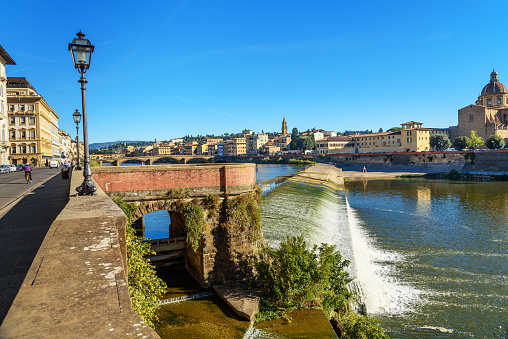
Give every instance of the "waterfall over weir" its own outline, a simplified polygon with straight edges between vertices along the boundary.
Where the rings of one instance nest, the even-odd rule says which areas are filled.
[[[303,235],[306,241],[311,244],[329,243],[336,246],[343,258],[351,261],[348,271],[353,280],[349,286],[358,296],[356,308],[363,312],[367,311],[369,315],[384,313],[397,313],[404,310],[404,306],[415,294],[411,289],[402,286],[390,276],[390,272],[385,263],[403,259],[395,253],[385,253],[376,249],[372,242],[361,228],[361,224],[354,211],[349,205],[344,191],[337,191],[321,187],[310,186],[299,184],[285,183],[266,195],[262,207],[262,219],[264,235],[269,246],[276,247],[285,236],[294,236]]]

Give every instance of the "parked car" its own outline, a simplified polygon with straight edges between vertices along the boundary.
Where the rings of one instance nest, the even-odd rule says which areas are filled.
[[[11,170],[10,166],[6,165],[2,165],[0,168],[0,174],[9,173],[11,172]]]
[[[21,165],[17,165],[17,171],[24,171],[24,165],[20,164]]]
[[[13,164],[10,165],[11,171],[12,172],[16,172],[17,170],[17,166]]]
[[[53,161],[50,161],[49,166],[51,168],[57,168],[58,170],[59,166],[59,162],[55,160],[51,160]]]
[[[454,148],[448,148],[444,151],[456,151],[456,149]]]

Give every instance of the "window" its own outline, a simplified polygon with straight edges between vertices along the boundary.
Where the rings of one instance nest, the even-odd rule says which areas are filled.
[[[21,137],[22,139],[26,139],[26,131],[22,131],[21,133]]]
[[[407,134],[409,136],[411,136],[411,131],[408,131]]]
[[[502,104],[502,98],[500,97],[496,98],[498,99],[497,102],[497,104]]]
[[[14,111],[14,105],[9,105],[9,109],[10,111]]]
[[[490,99],[491,98],[487,99],[487,105],[491,105],[492,104],[492,100]]]
[[[15,119],[16,118],[12,117],[10,119],[10,124],[13,125],[15,124]]]
[[[16,146],[11,146],[11,153],[15,154],[16,152]]]
[[[27,147],[26,146],[22,146],[22,153],[27,153]]]
[[[35,106],[33,105],[29,105],[29,109],[30,111],[34,111],[35,107],[34,109]]]
[[[25,105],[20,105],[20,110],[23,111],[25,110]]]
[[[412,138],[410,137],[407,138],[407,143],[411,143],[412,142]]]
[[[31,153],[36,153],[36,146],[31,146]]]
[[[30,133],[31,138],[35,138],[35,130],[32,130]]]
[[[31,124],[35,124],[35,117],[30,117],[29,120],[30,125]]]
[[[15,131],[11,131],[11,138],[14,139],[15,139]]]
[[[26,124],[26,118],[24,117],[20,117],[20,124]]]
[[[469,114],[469,122],[473,122],[474,120],[474,114]]]

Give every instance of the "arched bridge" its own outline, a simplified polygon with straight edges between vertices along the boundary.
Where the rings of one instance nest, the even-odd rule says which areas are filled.
[[[213,163],[215,156],[201,155],[159,155],[155,156],[142,156],[132,157],[110,158],[98,158],[93,160],[101,164],[105,162],[110,163],[114,166],[119,166],[125,162],[136,162],[147,165],[151,165],[163,159],[166,159],[175,161],[179,164],[186,164],[191,161],[198,161],[209,162]]]

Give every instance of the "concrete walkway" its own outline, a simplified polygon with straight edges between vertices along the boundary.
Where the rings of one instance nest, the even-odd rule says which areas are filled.
[[[29,184],[23,183],[25,175],[21,172],[14,172],[10,174],[3,174],[0,183],[0,194],[4,199],[3,206],[4,215],[0,217],[0,256],[2,260],[0,267],[0,323],[2,323],[21,285],[48,230],[55,219],[69,200],[69,186],[70,180],[63,180],[57,171],[43,168],[34,170],[33,177],[33,182]],[[10,181],[7,176],[12,176]]]

